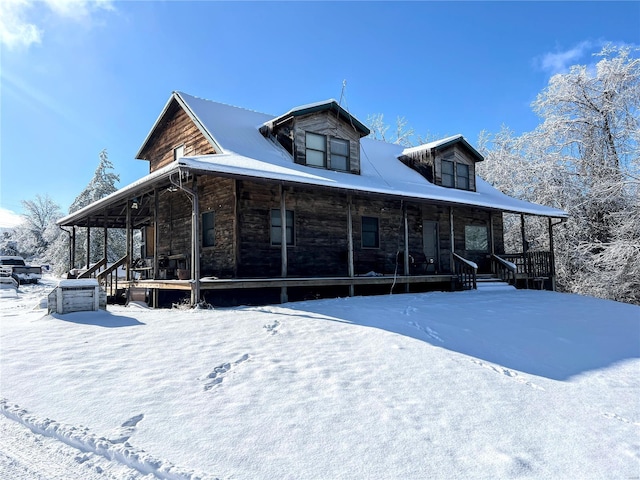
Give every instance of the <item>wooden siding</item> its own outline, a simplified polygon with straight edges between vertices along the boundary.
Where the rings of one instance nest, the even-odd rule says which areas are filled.
[[[198,192],[201,217],[198,221],[202,222],[202,214],[209,212],[214,212],[214,245],[210,247],[202,247],[201,252],[201,275],[205,277],[210,276],[221,278],[232,278],[236,272],[236,231],[235,208],[236,204],[235,189],[235,183],[234,179],[218,178],[211,176],[199,176],[198,181]],[[200,232],[204,231],[201,225]]]
[[[214,154],[216,152],[197,126],[174,99],[141,153],[140,158],[150,162],[150,173],[174,161],[174,148],[184,144],[184,156]]]
[[[321,112],[297,117],[293,120],[294,144],[295,144],[294,153],[295,163],[306,164],[306,156],[305,131],[342,139],[349,140],[350,146],[350,163],[349,168],[351,173],[359,174],[360,170],[360,135],[353,127],[329,112]],[[327,155],[327,168],[331,168],[329,155]],[[327,153],[329,153],[329,146],[327,146]]]
[[[160,261],[160,267],[159,278],[177,278],[177,269],[188,269],[190,264],[192,206],[187,194],[179,190],[172,192],[168,190],[160,191],[158,202],[158,241],[157,250]]]

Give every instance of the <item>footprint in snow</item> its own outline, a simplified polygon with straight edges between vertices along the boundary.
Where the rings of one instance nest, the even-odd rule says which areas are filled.
[[[240,364],[246,361],[250,358],[250,354],[245,354],[233,363],[224,363],[214,368],[213,371],[206,376],[205,381],[204,390],[208,391],[221,383],[227,375],[230,370]]]
[[[271,335],[276,335],[278,332],[277,328],[280,326],[280,321],[276,320],[271,324],[267,324],[263,325],[263,328]]]
[[[121,426],[114,429],[105,437],[111,442],[115,444],[123,443],[129,440],[130,437],[135,433],[137,425],[144,417],[144,414],[139,414],[125,421]]]
[[[516,371],[497,365],[488,364],[481,361],[475,359],[471,359],[472,362],[482,367],[486,368],[495,372],[511,378],[517,382],[524,384],[534,389],[544,391],[545,389],[543,387],[539,386],[532,382],[527,380],[522,376],[517,373]]]
[[[444,341],[439,335],[436,331],[428,327],[424,327],[419,324],[416,322],[410,321],[409,324],[410,325],[423,333],[428,337],[437,341],[441,343],[444,343]]]

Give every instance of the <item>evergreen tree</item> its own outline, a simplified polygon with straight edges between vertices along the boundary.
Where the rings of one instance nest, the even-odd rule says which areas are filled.
[[[107,150],[103,149],[99,154],[99,163],[91,180],[85,188],[76,198],[68,210],[70,214],[118,190],[116,184],[120,180],[119,175],[113,172],[114,168],[108,157]],[[108,233],[107,247],[107,260],[112,263],[124,255],[126,251],[126,234],[123,230],[110,229]],[[102,228],[94,228],[90,230],[91,240],[91,249],[89,263],[97,262],[104,257],[104,234]],[[87,259],[86,244],[86,230],[77,232],[76,237],[76,266],[86,266]]]

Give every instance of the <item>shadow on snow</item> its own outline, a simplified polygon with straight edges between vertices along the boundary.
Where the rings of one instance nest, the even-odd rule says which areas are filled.
[[[640,307],[596,298],[542,291],[523,291],[505,293],[467,292],[398,295],[379,297],[367,297],[366,301],[349,301],[341,299],[290,304],[296,316],[300,314],[318,320],[330,320],[376,328],[403,335],[512,369],[556,380],[565,380],[585,372],[605,368],[617,362],[640,357]]]
[[[121,315],[116,315],[104,310],[99,310],[97,311],[89,311],[75,312],[64,314],[59,314],[55,313],[50,315],[52,317],[64,321],[77,324],[90,325],[108,328],[114,328],[138,326],[144,324],[135,318]]]

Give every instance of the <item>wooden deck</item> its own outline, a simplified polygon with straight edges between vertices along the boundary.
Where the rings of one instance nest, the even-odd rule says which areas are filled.
[[[378,285],[390,285],[397,284],[401,285],[416,284],[450,283],[457,280],[457,275],[422,275],[410,276],[398,275],[342,277],[306,277],[226,279],[217,279],[205,277],[200,280],[200,290],[215,290],[257,288],[307,287]],[[191,280],[137,280],[121,283],[122,287],[167,290],[177,290],[190,291],[194,282]]]

